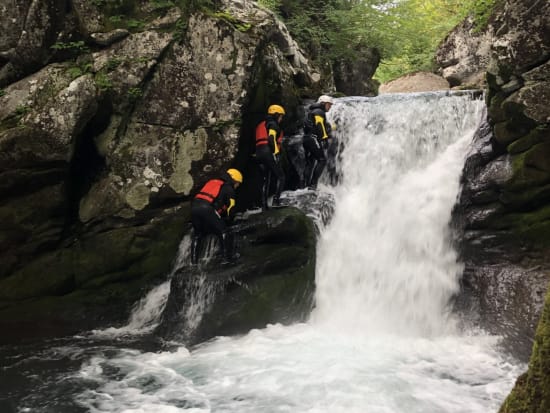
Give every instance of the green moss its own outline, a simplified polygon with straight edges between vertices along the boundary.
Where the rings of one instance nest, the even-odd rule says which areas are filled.
[[[531,163],[534,156],[531,152],[533,149],[530,150],[512,157],[512,178],[505,184],[503,190],[513,192],[518,192],[526,189],[544,185],[550,181],[550,173],[533,167]]]
[[[507,151],[512,154],[515,154],[523,152],[529,149],[536,144],[541,142],[549,136],[549,132],[547,128],[543,127],[538,127],[533,129],[526,135],[520,138],[514,142],[507,146]]]
[[[98,72],[95,77],[95,80],[96,84],[101,91],[106,91],[111,90],[113,86],[111,81],[109,77],[104,73],[102,72]]]
[[[147,225],[121,228],[84,237],[67,248],[44,254],[7,278],[0,280],[0,299],[16,301],[27,298],[49,295],[62,295],[81,288],[95,288],[123,280],[149,279],[154,278],[167,272],[176,253],[178,245],[187,228],[186,223],[189,219],[189,211],[187,206],[179,212]]]
[[[541,246],[550,246],[550,205],[545,206],[530,212],[515,213],[500,215],[492,219],[490,225],[492,228],[510,231],[523,241]]]
[[[249,31],[252,27],[253,26],[249,23],[238,20],[237,18],[231,15],[227,12],[216,12],[218,13],[214,13],[214,16],[218,18],[222,19],[228,22],[237,30],[241,32],[245,32]]]
[[[472,14],[474,19],[474,32],[479,33],[486,29],[490,18],[496,6],[500,3],[502,3],[502,0],[478,0],[473,3],[473,10]]]
[[[50,253],[43,255],[9,277],[4,279],[0,280],[0,299],[17,301],[29,298],[52,295],[62,295],[73,290],[75,285],[72,261],[72,252],[68,250],[62,250]]]
[[[550,199],[550,185],[546,185],[529,189],[517,192],[502,191],[498,199],[508,208],[512,208],[516,210],[539,206]]]
[[[499,413],[545,413],[550,412],[550,289],[546,297],[545,304],[537,329],[528,371],[518,379],[514,388],[503,404]]]

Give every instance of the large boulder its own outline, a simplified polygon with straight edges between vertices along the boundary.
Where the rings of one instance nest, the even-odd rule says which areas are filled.
[[[181,239],[189,229],[189,208],[177,208],[169,211],[159,211],[147,220],[129,227],[111,228],[83,234],[75,234],[61,246],[53,250],[36,252],[33,260],[10,275],[0,280],[0,328],[5,332],[0,339],[0,343],[18,341],[24,338],[32,338],[71,334],[103,325],[122,323],[128,319],[131,307],[160,277],[166,277],[170,270]]]
[[[449,82],[442,77],[433,73],[427,72],[414,72],[416,73],[407,74],[398,78],[381,85],[379,89],[379,94],[394,93],[408,93],[446,90],[450,88]]]
[[[65,13],[65,0],[27,0],[16,2],[0,0],[0,26],[2,35],[0,42],[0,87],[3,87],[43,67],[55,53],[52,47],[56,41],[63,37],[63,33],[70,32],[72,23],[71,19],[67,19]]]
[[[232,231],[240,257],[235,263],[223,265],[216,257],[198,267],[185,266],[172,277],[169,298],[157,333],[166,338],[183,340],[190,344],[203,341],[217,335],[227,335],[244,333],[254,328],[263,328],[269,323],[290,323],[304,320],[312,309],[314,292],[316,235],[313,223],[301,210],[291,207],[253,215],[237,224]]]
[[[470,293],[465,306],[470,306],[480,317],[479,321],[484,327],[510,338],[516,351],[530,345],[541,310],[549,305],[548,295],[544,299],[550,278],[550,180],[549,165],[550,153],[549,112],[546,104],[550,79],[548,60],[550,56],[550,3],[522,0],[506,0],[495,5],[486,34],[492,39],[486,66],[488,117],[488,123],[482,126],[465,166],[462,191],[454,216],[459,230],[464,231],[460,244],[466,265],[464,280],[465,289]],[[530,413],[546,411],[548,404],[547,384],[550,373],[544,341],[548,322],[544,314],[538,326],[529,372],[518,380],[516,388],[501,411]],[[479,49],[475,41],[469,54],[475,55]],[[530,351],[523,351],[518,354],[526,360]]]
[[[377,49],[366,47],[359,47],[354,50],[354,58],[342,58],[332,63],[332,67],[335,89],[340,93],[350,96],[374,96],[377,94],[378,82],[372,78],[380,62],[381,56]]]
[[[486,73],[490,58],[491,46],[495,38],[493,26],[490,24],[482,30],[477,25],[474,18],[470,16],[451,31],[437,49],[435,56],[435,60],[439,68],[439,74],[447,80],[451,87],[472,88],[484,88],[486,85]]]

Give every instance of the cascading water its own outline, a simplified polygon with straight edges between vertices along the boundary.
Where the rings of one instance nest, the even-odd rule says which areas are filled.
[[[334,117],[338,119],[338,129],[344,131],[345,152],[341,164],[342,183],[335,190],[335,213],[331,223],[322,234],[318,251],[317,286],[317,309],[313,316],[314,321],[342,329],[375,332],[383,331],[427,336],[448,331],[452,324],[448,309],[449,301],[458,288],[458,278],[462,269],[452,248],[449,230],[450,213],[458,191],[459,179],[466,149],[479,122],[484,104],[479,100],[471,101],[469,97],[419,95],[412,106],[410,97],[396,95],[383,99],[350,101],[335,107]]]
[[[448,306],[456,291],[461,268],[453,249],[448,225],[466,149],[481,116],[483,103],[466,95],[422,94],[417,96],[392,96],[383,98],[339,100],[331,112],[344,148],[341,154],[341,183],[337,188],[321,187],[320,191],[330,192],[335,201],[333,218],[321,229],[318,249],[316,307],[309,322],[290,326],[272,325],[240,337],[220,337],[189,350],[182,346],[175,352],[150,353],[124,349],[115,355],[102,354],[92,357],[82,368],[77,378],[86,381],[91,389],[77,395],[78,404],[93,412],[230,412],[463,413],[495,413],[523,366],[501,354],[497,338],[475,331],[459,331]]]

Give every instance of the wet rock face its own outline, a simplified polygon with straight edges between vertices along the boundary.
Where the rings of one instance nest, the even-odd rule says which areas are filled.
[[[464,55],[474,57],[479,53],[482,39],[492,39],[487,61],[477,69],[486,72],[487,86],[488,122],[481,126],[465,165],[459,202],[454,212],[454,219],[463,237],[460,243],[463,259],[466,264],[464,283],[471,295],[469,304],[478,309],[481,323],[490,330],[508,337],[517,347],[524,358],[529,354],[529,342],[534,334],[534,327],[544,303],[544,295],[550,279],[550,225],[549,120],[548,105],[541,104],[541,99],[545,99],[550,79],[548,60],[550,56],[550,3],[519,0],[508,0],[497,5],[490,19],[488,28],[477,36],[474,43],[460,42],[460,29],[464,39],[468,39],[463,29],[468,27],[467,21],[448,38],[439,51],[438,58],[444,73],[464,59],[459,57]],[[456,77],[462,80],[467,77],[464,73]]]
[[[512,179],[514,173],[510,155],[500,153],[493,143],[494,138],[489,123],[484,123],[479,129],[467,158],[461,180],[462,187],[458,202],[453,212],[453,222],[460,236],[460,252],[465,265],[462,291],[457,300],[457,308],[486,330],[505,337],[505,346],[515,355],[527,361],[531,350],[533,337],[544,302],[544,296],[550,282],[550,262],[543,246],[522,240],[514,228],[510,226],[511,216],[519,220],[521,216],[513,204],[503,202],[505,194],[502,187]],[[541,222],[532,222],[536,226]]]
[[[235,263],[221,264],[217,257],[196,267],[185,266],[173,277],[168,301],[157,333],[168,339],[182,340],[189,344],[200,342],[217,335],[227,335],[244,333],[254,328],[263,328],[269,323],[288,323],[305,320],[313,305],[315,270],[315,229],[312,221],[300,210],[289,207],[252,215],[247,219],[239,222],[232,228],[232,237],[241,256]]]
[[[152,272],[146,269],[147,251],[159,247],[159,257],[176,253],[175,239],[182,236],[186,229],[177,225],[168,242],[161,236],[152,245],[135,247],[137,227],[151,234],[206,180],[231,165],[240,149],[243,113],[264,113],[268,103],[284,101],[291,120],[304,88],[319,88],[316,74],[284,26],[270,13],[250,1],[225,1],[222,13],[197,13],[186,15],[177,6],[161,11],[151,9],[150,2],[129,2],[133,27],[116,27],[119,2],[28,1],[12,3],[0,0],[0,27],[11,33],[0,41],[0,191],[3,200],[0,213],[0,282],[10,286],[38,284],[30,290],[37,301],[42,293],[62,297],[101,287],[104,281],[80,283],[79,262],[87,257],[85,249],[102,242],[106,251],[125,251],[133,259],[125,263],[133,268],[129,281],[138,283],[163,273],[165,265]],[[100,260],[91,279],[125,272],[116,260]],[[30,297],[23,290],[14,295],[4,294],[0,299],[0,308],[18,308],[19,301]],[[64,263],[55,276],[39,271],[41,262],[54,263]],[[119,229],[126,235],[107,237],[103,236]],[[107,284],[118,283],[117,276],[105,278]],[[243,166],[249,162],[248,152],[241,157]],[[51,298],[62,308],[64,299]]]

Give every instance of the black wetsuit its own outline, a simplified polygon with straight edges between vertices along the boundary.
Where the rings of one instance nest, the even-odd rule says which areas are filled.
[[[282,136],[282,131],[277,120],[276,116],[267,115],[266,119],[256,126],[256,149],[255,153],[262,177],[261,200],[262,208],[267,210],[267,200],[269,192],[271,179],[274,177],[277,179],[275,193],[273,199],[273,205],[278,205],[285,181],[285,176],[279,158],[279,154]]]
[[[305,175],[303,181],[306,186],[315,188],[320,177],[324,170],[327,163],[327,156],[326,152],[328,147],[328,141],[332,136],[331,126],[326,120],[326,114],[323,104],[317,103],[310,106],[309,110],[304,126],[304,132],[303,145],[305,152],[305,158],[306,162]]]

